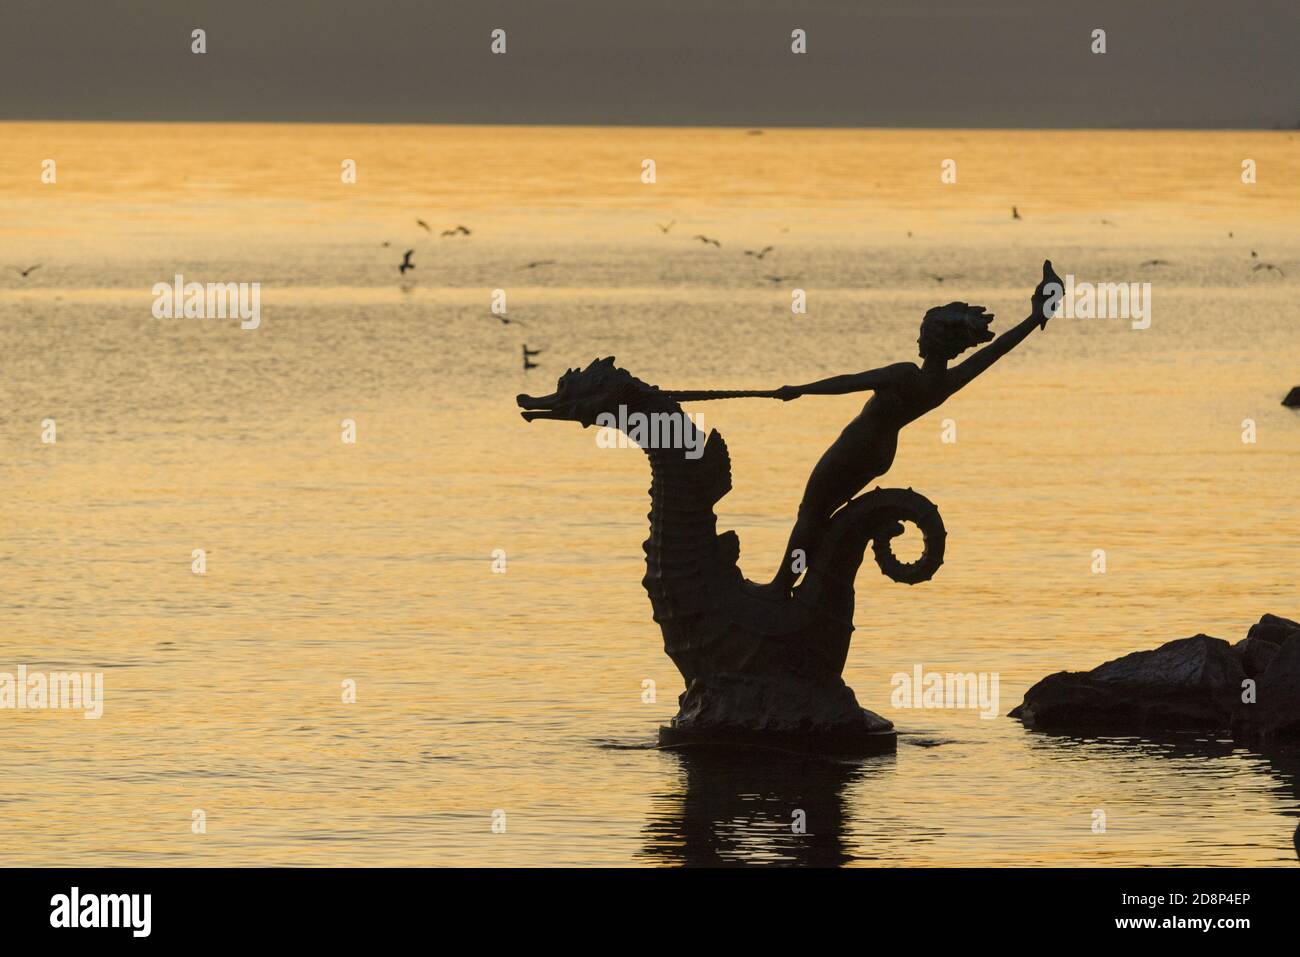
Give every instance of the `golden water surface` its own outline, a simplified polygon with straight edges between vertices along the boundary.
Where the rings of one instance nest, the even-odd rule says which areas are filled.
[[[0,669],[103,671],[104,717],[63,710],[0,710],[0,859],[7,864],[599,864],[761,861],[911,865],[1280,864],[1292,860],[1300,780],[1297,766],[1208,738],[1073,740],[1031,733],[1005,717],[891,706],[891,676],[914,669],[998,673],[1003,716],[1036,679],[1200,632],[1236,641],[1264,611],[1299,618],[1296,504],[1300,419],[1278,403],[1300,377],[1295,293],[1300,267],[1300,137],[1296,133],[833,131],[1,123],[0,137]],[[933,581],[909,590],[863,567],[846,681],[903,732],[897,755],[847,767],[756,759],[723,765],[649,748],[681,689],[641,590],[649,471],[640,451],[603,449],[574,423],[522,422],[513,395],[549,392],[564,369],[606,354],[644,380],[678,388],[767,388],[914,358],[917,323],[926,308],[957,298],[989,306],[1000,330],[1021,319],[1044,257],[1081,280],[1152,283],[1152,321],[1057,319],[949,403],[907,428],[886,484],[915,487],[940,505],[949,534],[947,561]],[[695,404],[731,447],[734,489],[718,506],[720,527],[738,530],[747,575],[770,576],[810,468],[864,396]],[[261,283],[261,323],[154,318],[152,286],[179,274],[188,281]],[[507,294],[509,326],[490,312],[496,289]],[[791,314],[791,289],[807,292],[807,314]],[[808,835],[791,834],[792,810],[807,812]],[[206,550],[206,575],[191,572],[193,550]],[[356,444],[341,441],[343,419],[356,422]],[[540,368],[520,368],[525,343]],[[406,248],[417,269],[398,276]]]

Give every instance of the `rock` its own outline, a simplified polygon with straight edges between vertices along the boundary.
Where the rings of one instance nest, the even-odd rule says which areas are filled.
[[[1278,652],[1279,646],[1275,643],[1259,637],[1249,637],[1232,646],[1233,651],[1237,656],[1247,677],[1257,678],[1265,672]]]
[[[1239,704],[1235,729],[1244,736],[1253,737],[1265,743],[1300,741],[1300,641],[1289,641],[1278,650],[1268,667],[1257,680],[1255,702]]]
[[[1247,638],[1260,638],[1280,646],[1292,640],[1300,641],[1300,623],[1267,613],[1261,617],[1260,621],[1251,627],[1248,633]]]
[[[669,725],[660,728],[660,745],[732,747],[748,745],[829,754],[860,755],[893,752],[897,744],[892,722],[859,706],[853,691],[839,677],[800,675],[779,676],[721,674],[697,677],[679,698],[680,710]]]
[[[1154,650],[1137,652],[1112,660],[1087,673],[1058,672],[1040,681],[1027,692],[1023,703],[1009,714],[1031,727],[1064,730],[1110,730],[1228,728],[1240,699],[1242,682],[1246,676],[1241,662],[1226,641],[1200,634],[1169,642]]]
[[[1300,407],[1300,386],[1295,386],[1282,401],[1283,405],[1289,407]]]

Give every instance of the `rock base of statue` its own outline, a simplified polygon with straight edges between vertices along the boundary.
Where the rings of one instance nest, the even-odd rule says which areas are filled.
[[[813,678],[794,675],[771,677],[744,675],[713,675],[695,679],[681,696],[679,712],[670,724],[660,728],[659,740],[662,747],[702,749],[766,748],[829,756],[864,756],[895,752],[897,736],[891,721],[860,707],[853,692],[838,676]]]

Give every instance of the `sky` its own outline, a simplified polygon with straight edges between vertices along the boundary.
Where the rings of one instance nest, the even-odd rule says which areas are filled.
[[[1296,0],[792,0],[159,0],[1,0],[0,5],[0,119],[160,120],[895,127],[1167,128],[1295,128],[1300,122],[1300,2]],[[791,53],[791,31],[806,30],[807,53]],[[506,54],[491,53],[491,31],[506,30]],[[191,32],[205,30],[207,53],[191,53]],[[1106,53],[1091,52],[1095,29],[1105,29]]]

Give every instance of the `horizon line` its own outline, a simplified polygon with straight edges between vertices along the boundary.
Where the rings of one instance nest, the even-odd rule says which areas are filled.
[[[394,120],[246,118],[155,118],[17,117],[0,115],[0,123],[42,123],[192,125],[219,125],[388,126],[409,126],[567,128],[718,129],[768,131],[949,131],[974,132],[1299,132],[1300,123],[1290,126],[1075,126],[1021,126],[869,125],[767,124],[683,122],[679,123],[610,121],[571,122],[514,120],[501,122],[458,120]]]

